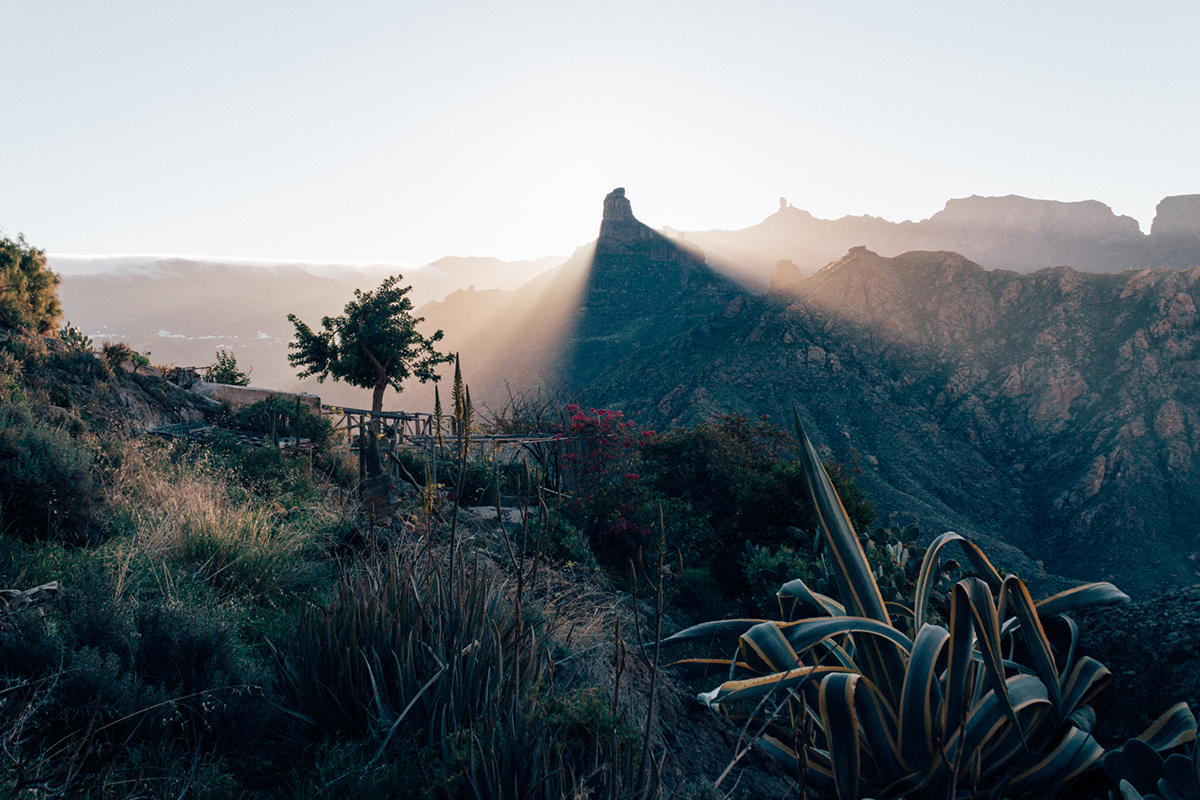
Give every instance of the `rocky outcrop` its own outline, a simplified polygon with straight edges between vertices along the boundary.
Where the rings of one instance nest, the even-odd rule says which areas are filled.
[[[1140,262],[1143,267],[1164,266],[1174,268],[1185,268],[1200,265],[1200,195],[1166,197],[1158,204],[1148,250]]]
[[[1200,237],[1200,195],[1184,195],[1164,198],[1156,207],[1156,213],[1151,232],[1153,236],[1171,236]]]
[[[770,291],[777,291],[788,285],[793,284],[800,280],[802,276],[800,270],[794,263],[789,260],[779,260],[776,265],[776,269],[770,280]]]

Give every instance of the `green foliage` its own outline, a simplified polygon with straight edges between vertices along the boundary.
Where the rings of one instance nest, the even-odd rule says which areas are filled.
[[[135,369],[151,365],[149,359],[146,355],[134,351],[127,342],[119,341],[111,341],[107,340],[102,343],[101,353],[104,358],[113,369],[119,368],[122,363],[127,361],[133,363]]]
[[[28,406],[0,401],[0,529],[27,538],[52,538],[76,541],[83,537],[95,506],[95,483],[93,475],[95,453],[92,448],[66,431],[34,419]]]
[[[949,797],[988,786],[1013,796],[1058,790],[1098,762],[1104,751],[1089,733],[1096,718],[1087,703],[1108,682],[1109,671],[1089,657],[1075,658],[1076,627],[1062,612],[1081,607],[1129,600],[1109,584],[1089,584],[1036,603],[1016,576],[1002,578],[979,549],[957,534],[947,532],[932,542],[917,576],[910,606],[885,603],[873,565],[797,417],[801,470],[818,516],[842,602],[809,588],[799,577],[788,582],[777,593],[785,621],[733,620],[696,625],[662,642],[667,645],[738,633],[740,654],[736,660],[687,660],[676,665],[688,678],[722,674],[733,677],[700,699],[731,714],[748,712],[764,746],[809,784],[840,797]],[[939,552],[953,542],[960,546],[979,574],[953,584],[947,625],[932,624],[927,604],[940,578]]]
[[[512,606],[504,601],[504,586],[481,565],[470,566],[459,585],[449,586],[436,562],[417,566],[395,549],[383,554],[370,554],[343,574],[334,601],[307,614],[295,638],[278,652],[278,678],[297,712],[326,730],[336,730],[350,736],[389,732],[420,742],[422,746],[440,746],[449,736],[472,725],[482,715],[495,714],[541,676],[547,665],[538,647],[524,635]]]
[[[371,292],[355,291],[355,299],[346,305],[343,316],[322,318],[321,332],[315,332],[293,314],[287,315],[296,330],[295,340],[289,344],[289,362],[300,370],[299,377],[316,376],[320,383],[328,377],[362,388],[374,389],[373,410],[382,410],[382,397],[387,385],[401,392],[403,381],[415,376],[422,383],[438,379],[436,367],[453,359],[434,350],[433,345],[444,336],[440,330],[427,338],[417,332],[416,325],[424,320],[411,315],[413,304],[407,295],[412,287],[396,288],[401,276],[391,276]]]
[[[795,440],[763,418],[756,424],[741,416],[720,416],[690,428],[659,435],[647,442],[641,456],[656,491],[690,509],[678,542],[669,543],[670,548],[682,551],[685,563],[707,566],[730,598],[756,597],[761,586],[761,563],[749,565],[747,544],[779,553],[782,547],[793,548],[792,561],[798,569],[803,563],[793,530],[816,532],[818,522],[806,493],[803,475],[795,459]],[[854,482],[851,467],[830,464],[826,466],[856,530],[868,530],[875,517],[874,508]],[[745,574],[749,566],[757,577]]]
[[[69,784],[83,773],[102,773],[116,756],[131,745],[174,739],[212,746],[236,728],[241,736],[259,736],[270,713],[262,690],[265,674],[235,634],[230,617],[218,609],[158,597],[134,604],[119,595],[108,573],[91,567],[76,575],[53,601],[0,627],[0,647],[6,656],[0,664],[0,683],[28,690],[0,703],[0,717],[9,712],[6,746],[22,746],[42,759],[49,777]]]
[[[309,440],[323,448],[329,447],[333,438],[333,425],[327,417],[313,412],[307,404],[294,402],[280,396],[270,396],[249,406],[237,410],[232,414],[230,422],[235,429],[269,436],[273,432],[280,437],[296,437]]]
[[[51,333],[56,330],[61,313],[57,292],[60,277],[48,268],[44,251],[34,248],[26,242],[22,235],[16,241],[0,236],[0,327],[14,328],[41,334]]]
[[[642,448],[654,431],[642,430],[633,420],[626,420],[621,412],[604,409],[585,410],[571,403],[566,408],[569,418],[567,433],[573,447],[563,458],[574,496],[565,508],[567,515],[587,536],[593,551],[602,564],[623,570],[649,540],[649,534],[657,518],[656,503],[648,484],[639,473]]]
[[[241,371],[238,366],[236,358],[232,351],[224,350],[217,350],[215,354],[215,362],[206,368],[204,374],[204,380],[208,382],[238,386],[248,386],[250,382],[249,374]]]
[[[90,352],[93,348],[93,342],[91,338],[84,335],[80,329],[72,325],[69,321],[59,332],[59,339],[71,348]]]

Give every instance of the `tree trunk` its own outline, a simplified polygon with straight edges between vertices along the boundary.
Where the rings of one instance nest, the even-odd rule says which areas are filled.
[[[366,470],[369,478],[380,476],[385,472],[379,445],[379,436],[381,425],[378,417],[372,416],[368,429],[367,443],[360,451],[360,457],[366,458]],[[387,387],[387,382],[381,381],[376,383],[373,390],[372,411],[377,414],[382,411],[384,393]]]

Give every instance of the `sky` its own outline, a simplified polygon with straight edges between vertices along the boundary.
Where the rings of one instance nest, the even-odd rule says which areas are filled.
[[[1200,193],[1200,3],[1188,2],[766,2],[467,2],[247,0],[216,2],[0,0],[0,98],[0,232],[56,254],[158,254],[415,266],[449,255],[525,259],[568,254],[597,235],[604,194],[623,185],[640,220],[681,230],[736,229],[756,224],[777,209],[780,196],[820,218],[867,213],[895,221],[928,218],[952,198],[1010,194],[1065,201],[1097,199],[1149,229],[1157,202],[1167,195]]]

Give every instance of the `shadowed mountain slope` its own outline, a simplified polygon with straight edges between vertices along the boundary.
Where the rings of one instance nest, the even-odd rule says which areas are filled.
[[[720,313],[652,352],[644,351],[610,369],[593,383],[593,400],[621,408],[654,426],[688,424],[715,412],[766,413],[784,421],[794,400],[836,459],[861,458],[862,483],[884,512],[908,515],[932,533],[947,526],[994,536],[1045,562],[1047,569],[1076,579],[1112,579],[1127,591],[1145,595],[1200,581],[1200,479],[1194,462],[1200,442],[1200,329],[1196,324],[1200,268],[1087,275],[1062,266],[1029,274],[986,270],[952,252],[912,252],[890,259],[857,247],[838,262],[767,297],[737,299]]]
[[[444,348],[461,353],[469,373],[473,397],[493,403],[504,402],[506,385],[520,389],[543,385],[575,391],[587,386],[603,369],[643,348],[654,348],[693,326],[746,292],[707,266],[703,253],[659,234],[636,219],[623,189],[617,188],[605,198],[598,240],[579,249],[566,263],[513,292],[455,292],[442,303],[431,303],[419,309],[428,327],[445,330]],[[431,388],[415,388],[410,398],[432,394]]]

